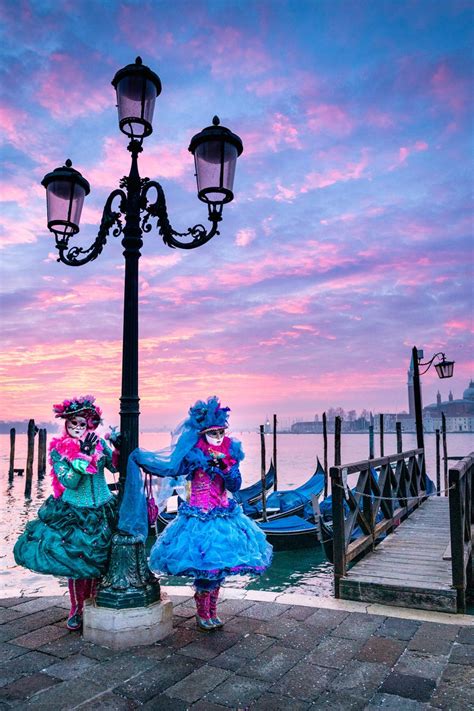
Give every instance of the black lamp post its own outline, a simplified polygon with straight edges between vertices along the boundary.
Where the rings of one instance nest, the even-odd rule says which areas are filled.
[[[120,403],[120,418],[121,444],[119,490],[123,491],[129,454],[138,446],[139,432],[138,360],[138,262],[144,234],[152,230],[154,220],[165,244],[173,248],[194,249],[204,244],[217,234],[224,204],[231,201],[236,162],[243,149],[242,141],[238,136],[220,124],[218,117],[214,116],[213,123],[191,139],[189,150],[194,156],[199,199],[207,204],[211,227],[208,232],[202,224],[198,224],[181,233],[175,231],[169,222],[164,191],[159,183],[140,176],[138,169],[138,156],[142,149],[143,140],[152,133],[152,123],[155,101],[161,90],[161,82],[157,74],[143,64],[138,56],[135,62],[119,70],[112,81],[116,94],[120,130],[130,139],[128,147],[132,157],[129,176],[121,179],[120,188],[113,190],[106,201],[98,233],[93,243],[85,248],[70,242],[79,231],[80,216],[85,197],[90,191],[89,183],[67,160],[65,165],[47,174],[42,181],[47,193],[48,227],[55,236],[58,260],[70,266],[80,266],[94,260],[101,254],[111,230],[114,237],[123,235],[125,267],[122,367],[122,385]]]
[[[412,355],[415,416],[417,440],[417,448],[424,448],[424,441],[421,394],[420,376],[426,373],[433,363],[440,379],[453,377],[454,361],[447,360],[445,354],[441,352],[436,353],[428,362],[422,362],[423,352],[413,346]],[[426,368],[420,374],[420,366]],[[434,363],[435,358],[439,358],[438,362]]]

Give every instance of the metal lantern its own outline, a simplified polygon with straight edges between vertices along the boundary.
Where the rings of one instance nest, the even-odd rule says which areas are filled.
[[[199,199],[211,205],[222,205],[231,201],[234,197],[232,192],[237,158],[243,152],[243,145],[240,137],[233,133],[229,129],[219,125],[220,121],[218,117],[214,116],[213,125],[205,128],[191,139],[189,150],[194,155],[195,163],[198,195]]]
[[[82,209],[85,196],[90,193],[90,185],[80,172],[72,168],[72,162],[68,159],[63,166],[56,169],[44,177],[41,184],[46,188],[47,198],[47,209],[48,227],[58,238],[67,238],[79,232],[79,226]]]
[[[161,82],[157,74],[148,67],[143,65],[141,57],[137,57],[135,63],[127,65],[116,73],[111,83],[116,90],[120,130],[132,139],[141,140],[152,133],[152,122],[156,97],[161,93]]]
[[[439,362],[434,364],[438,375],[441,379],[453,377],[454,361],[450,361],[446,360],[445,356],[446,355],[442,354],[442,360]]]

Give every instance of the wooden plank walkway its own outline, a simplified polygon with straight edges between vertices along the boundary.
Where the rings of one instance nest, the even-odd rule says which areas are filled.
[[[447,558],[446,553],[450,538],[448,498],[442,497],[431,497],[371,552],[354,564],[345,577],[340,578],[340,598],[441,611],[457,612],[457,597],[456,590],[452,588],[452,577],[451,560]]]

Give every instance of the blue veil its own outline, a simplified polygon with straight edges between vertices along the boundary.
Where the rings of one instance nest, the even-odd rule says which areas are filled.
[[[160,478],[160,482],[152,488],[162,504],[175,489],[182,490],[186,478],[179,475],[182,461],[197,443],[202,429],[213,426],[226,426],[229,408],[221,408],[217,397],[213,396],[205,402],[199,401],[189,409],[189,417],[177,427],[173,433],[170,446],[155,452],[137,448],[129,455],[124,493],[119,511],[118,530],[140,537],[145,541],[148,534],[148,518],[145,489],[145,472]]]

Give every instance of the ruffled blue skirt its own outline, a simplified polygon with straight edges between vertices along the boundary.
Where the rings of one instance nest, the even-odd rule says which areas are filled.
[[[241,507],[231,500],[228,507],[217,507],[208,512],[186,503],[181,504],[175,520],[170,523],[159,537],[151,550],[149,564],[150,569],[155,572],[207,580],[218,580],[229,575],[249,574],[261,574],[271,563],[273,550],[264,534],[252,520],[242,513]]]

